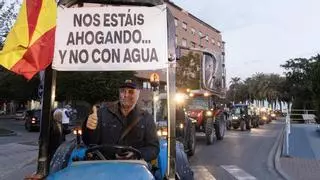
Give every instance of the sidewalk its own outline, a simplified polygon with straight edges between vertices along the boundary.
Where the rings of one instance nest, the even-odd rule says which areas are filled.
[[[289,180],[316,180],[320,179],[320,132],[317,131],[317,125],[313,124],[291,124],[291,133],[289,137],[289,157],[280,157],[280,163],[282,171],[287,175]]]

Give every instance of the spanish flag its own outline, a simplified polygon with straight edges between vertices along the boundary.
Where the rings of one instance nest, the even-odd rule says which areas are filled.
[[[56,22],[57,6],[55,0],[23,0],[21,8],[16,21],[13,27],[10,31],[7,37],[3,48],[0,52],[0,65],[18,74],[21,74],[29,80],[38,72],[45,69],[52,62],[54,50],[54,42]]]

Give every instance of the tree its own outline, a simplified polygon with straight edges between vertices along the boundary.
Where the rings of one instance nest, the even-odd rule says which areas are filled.
[[[17,17],[18,10],[20,6],[17,5],[20,4],[21,4],[21,0],[14,0],[10,2],[10,4],[5,3],[5,1],[0,1],[0,10],[1,8],[0,15],[0,49],[2,49],[5,40],[8,33],[12,27]]]
[[[313,94],[313,101],[315,108],[317,111],[317,113],[318,117],[320,117],[320,56],[319,54],[316,56],[311,58],[312,60],[312,65],[310,73],[311,87]],[[320,119],[318,118],[317,121],[318,119],[318,123],[320,123]]]
[[[310,77],[310,72],[312,71],[311,60],[312,59],[301,58],[297,58],[293,59],[287,60],[285,64],[281,65],[281,67],[285,68],[286,72],[285,73],[288,83],[289,84],[291,88],[290,87],[289,95],[294,99],[293,103],[292,108],[301,109],[311,109],[312,107],[312,91]]]
[[[60,101],[67,100],[67,101],[74,100],[83,100],[88,102],[92,104],[101,101],[115,101],[118,97],[118,87],[127,79],[133,79],[134,75],[134,72],[126,71],[128,72],[58,72],[57,81],[57,95],[56,100]]]
[[[92,104],[101,101],[112,101],[117,99],[118,95],[118,87],[127,79],[133,79],[134,75],[134,72],[126,72],[57,72],[56,96],[56,100],[61,101],[79,100],[83,100],[88,102]],[[39,99],[38,94],[38,88],[40,83],[39,76],[35,76],[28,82],[23,76],[14,74],[14,73],[4,69],[5,68],[0,68],[0,100],[18,100],[24,102],[32,99],[34,100]]]
[[[200,54],[191,52],[190,52],[186,55],[182,56],[180,60],[178,62],[177,60],[176,77],[176,85],[178,89],[188,89],[186,88],[193,89],[199,89],[200,87],[200,80],[199,82],[200,76],[200,64],[201,60],[200,58]]]

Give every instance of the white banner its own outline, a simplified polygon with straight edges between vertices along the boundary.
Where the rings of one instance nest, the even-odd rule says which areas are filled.
[[[59,8],[57,21],[55,43],[54,58],[52,67],[57,70],[64,71],[103,71],[152,70],[166,68],[168,60],[167,45],[167,14],[165,5],[150,7],[120,6],[97,7],[77,8]]]

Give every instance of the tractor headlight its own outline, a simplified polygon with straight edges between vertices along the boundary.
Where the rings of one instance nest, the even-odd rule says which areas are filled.
[[[206,111],[206,116],[210,117],[211,116],[213,115],[211,111]]]
[[[184,124],[180,123],[179,127],[181,128],[179,129],[183,129],[184,128]]]
[[[167,136],[168,135],[167,128],[164,128],[160,129],[157,131],[157,135],[160,137]]]
[[[237,120],[239,118],[236,116],[232,116],[233,121],[234,120]]]
[[[179,93],[178,92],[175,96],[175,99],[176,103],[180,104],[184,103],[185,98],[183,94]]]
[[[73,132],[74,135],[82,135],[82,130],[80,129],[74,129]]]

